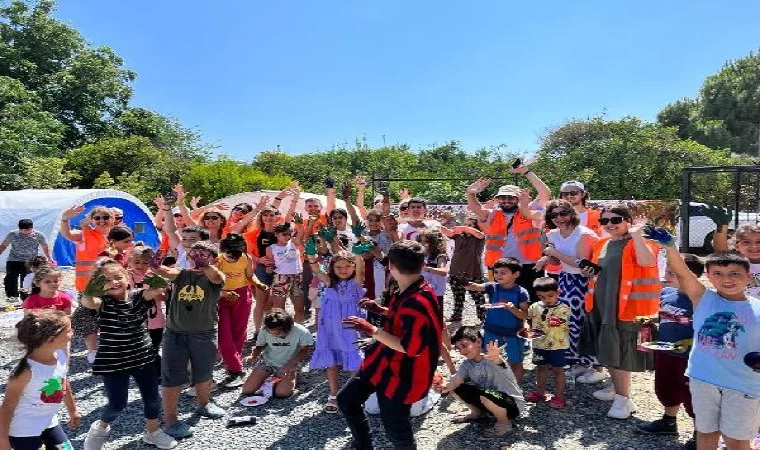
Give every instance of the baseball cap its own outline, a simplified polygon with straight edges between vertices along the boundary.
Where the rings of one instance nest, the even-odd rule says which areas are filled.
[[[570,180],[565,182],[561,185],[560,192],[566,191],[569,188],[574,188],[585,192],[585,187],[583,183],[579,181],[575,180]]]
[[[497,193],[494,197],[505,196],[512,196],[516,197],[519,196],[521,190],[518,186],[512,185],[504,185],[499,188]]]

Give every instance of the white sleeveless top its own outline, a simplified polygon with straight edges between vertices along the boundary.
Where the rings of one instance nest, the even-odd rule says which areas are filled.
[[[275,274],[290,275],[301,274],[303,271],[301,258],[299,250],[291,239],[286,245],[282,246],[277,244],[273,244],[270,246],[274,260],[275,266]]]
[[[58,419],[57,414],[63,402],[65,390],[64,382],[68,369],[68,358],[64,350],[59,350],[54,353],[58,362],[54,365],[43,365],[28,358],[28,364],[31,371],[31,378],[21,395],[10,424],[9,435],[15,437],[39,437],[44,430],[58,425]]]
[[[596,235],[592,230],[584,226],[578,225],[568,237],[562,237],[558,229],[553,229],[546,234],[548,242],[554,244],[557,251],[561,253],[575,258],[579,257],[577,253],[577,247],[582,235],[587,234],[595,237]],[[568,273],[577,274],[581,273],[580,269],[569,265],[562,261],[562,271]]]

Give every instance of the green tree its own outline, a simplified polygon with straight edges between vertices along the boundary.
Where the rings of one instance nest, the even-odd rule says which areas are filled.
[[[24,187],[35,189],[61,189],[70,187],[72,180],[76,180],[76,174],[65,170],[66,159],[55,157],[34,157],[32,158],[25,158],[25,163]]]
[[[182,177],[181,181],[187,192],[193,195],[199,195],[209,203],[224,197],[242,192],[247,192],[265,189],[275,190],[282,189],[290,184],[292,179],[285,175],[272,175],[265,173],[251,165],[232,160],[225,157],[222,157],[210,163],[197,163],[186,173]]]

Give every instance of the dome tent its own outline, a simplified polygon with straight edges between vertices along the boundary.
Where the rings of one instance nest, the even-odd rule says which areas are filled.
[[[135,235],[135,241],[142,241],[153,248],[159,244],[159,235],[153,223],[153,216],[144,203],[135,197],[122,191],[106,189],[60,190],[43,190],[0,191],[0,239],[4,238],[9,232],[17,229],[19,220],[23,218],[32,219],[34,228],[44,234],[51,249],[52,256],[60,266],[73,266],[75,258],[75,245],[59,235],[61,214],[72,206],[80,204],[86,207],[85,213],[71,219],[72,228],[76,228],[79,223],[94,206],[116,207],[124,211],[124,223],[132,229]],[[4,270],[8,250],[0,256],[0,270]]]

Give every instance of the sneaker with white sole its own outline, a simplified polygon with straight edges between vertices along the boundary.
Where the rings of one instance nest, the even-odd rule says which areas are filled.
[[[86,358],[89,364],[93,364],[96,358],[97,351],[95,350],[91,350],[87,352]]]
[[[611,385],[607,387],[593,392],[592,396],[597,399],[603,401],[613,401],[615,396],[614,387]]]
[[[585,384],[592,384],[600,382],[606,379],[607,375],[603,371],[601,372],[592,369],[588,371],[584,374],[577,377],[576,380],[577,382]]]
[[[637,408],[635,404],[629,398],[621,396],[616,394],[614,398],[613,403],[610,409],[607,414],[607,417],[618,419],[628,419],[632,413],[636,412]]]
[[[149,433],[147,431],[143,433],[142,439],[144,443],[148,444],[153,445],[160,449],[170,449],[175,448],[178,444],[174,438],[167,434],[159,428],[153,432]]]
[[[575,365],[566,373],[569,373],[576,377],[583,375],[594,369],[592,369],[588,367],[580,365]]]
[[[99,420],[92,424],[88,432],[83,445],[83,450],[101,450],[109,437],[111,428],[109,424],[105,429],[99,426],[100,422]]]

